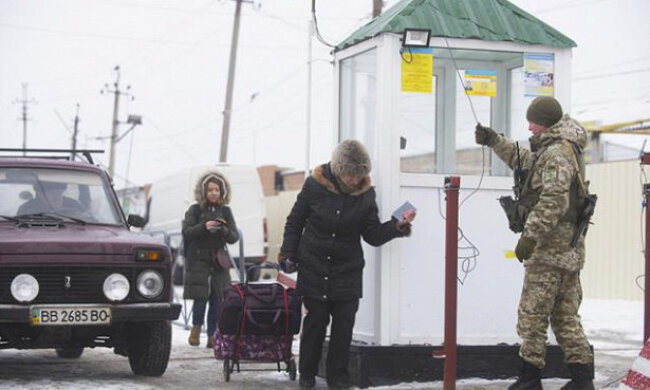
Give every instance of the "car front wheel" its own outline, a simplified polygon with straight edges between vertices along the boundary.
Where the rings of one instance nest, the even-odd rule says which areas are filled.
[[[171,348],[171,323],[168,321],[159,321],[157,322],[148,322],[136,323],[134,326],[135,330],[131,336],[128,347],[128,357],[131,368],[134,374],[145,376],[160,376],[165,373],[169,360]]]

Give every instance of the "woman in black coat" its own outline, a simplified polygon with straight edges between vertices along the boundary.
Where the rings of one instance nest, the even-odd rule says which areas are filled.
[[[332,325],[326,367],[329,388],[349,388],[350,384],[347,370],[348,358],[356,312],[362,295],[362,271],[365,263],[361,243],[361,236],[370,245],[379,246],[395,238],[410,235],[410,224],[415,217],[415,211],[406,212],[400,222],[395,219],[380,223],[374,188],[370,184],[369,174],[371,167],[370,158],[364,146],[356,140],[347,140],[339,144],[333,153],[330,163],[316,167],[299,194],[285,225],[284,238],[278,260],[285,273],[298,270],[298,292],[302,295],[307,314],[304,320],[300,350],[300,384],[302,388],[314,387],[323,343],[331,315]]]
[[[195,198],[197,202],[188,208],[185,214],[182,231],[184,240],[184,245],[188,245],[184,286],[184,299],[193,299],[193,324],[188,341],[191,346],[199,346],[200,336],[208,301],[207,325],[208,339],[206,346],[212,348],[217,324],[218,306],[221,296],[221,289],[230,282],[229,270],[220,267],[215,260],[217,250],[228,244],[235,243],[239,238],[236,224],[231,210],[227,205],[231,197],[230,186],[226,178],[222,173],[210,170],[204,173],[198,180],[195,187]]]

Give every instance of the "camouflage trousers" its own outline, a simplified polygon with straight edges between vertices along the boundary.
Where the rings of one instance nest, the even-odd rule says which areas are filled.
[[[544,367],[546,354],[547,330],[549,325],[549,321],[557,341],[564,353],[566,363],[593,364],[593,355],[581,324],[578,311],[582,298],[582,291],[578,271],[573,272],[550,266],[536,264],[526,267],[524,284],[518,310],[517,333],[522,340],[519,354],[522,359],[539,368]]]

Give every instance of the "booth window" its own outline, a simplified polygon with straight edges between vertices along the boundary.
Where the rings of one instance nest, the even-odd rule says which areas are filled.
[[[437,117],[436,102],[438,82],[438,76],[434,74],[432,87],[433,93],[400,93],[400,110],[399,121],[401,141],[400,152],[400,163],[402,172],[415,173],[436,173],[436,121]]]
[[[339,131],[339,140],[350,139],[356,139],[362,142],[370,151],[374,151],[374,142],[377,73],[377,58],[376,49],[372,49],[349,57],[340,62],[340,68]]]
[[[482,148],[475,141],[475,135],[476,119],[485,126],[489,126],[491,122],[492,97],[475,95],[469,96],[471,100],[471,105],[465,90],[468,86],[462,84],[460,79],[456,78],[456,128],[455,137],[456,153],[455,158],[456,166],[455,173],[460,174],[480,175],[482,170],[482,164],[484,164],[485,173],[489,174],[490,170],[490,154],[488,150],[483,154]],[[464,79],[465,70],[461,69],[459,72]]]
[[[524,79],[523,74],[524,70],[522,66],[510,70],[510,119],[509,117],[510,138],[519,141],[521,145],[528,146],[528,139],[531,135],[528,129],[528,123],[526,117],[527,108],[535,97],[531,96],[525,96]]]

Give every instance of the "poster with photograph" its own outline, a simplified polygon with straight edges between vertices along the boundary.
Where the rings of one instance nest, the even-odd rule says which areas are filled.
[[[401,82],[402,92],[432,93],[433,71],[433,48],[412,48],[402,52],[402,62],[401,64],[402,78]]]
[[[470,69],[464,71],[463,84],[464,82],[464,88],[467,95],[486,96],[493,97],[497,97],[497,75],[496,71],[488,70],[468,70]]]
[[[524,91],[526,97],[547,96],[554,96],[554,54],[525,53],[524,56]]]

